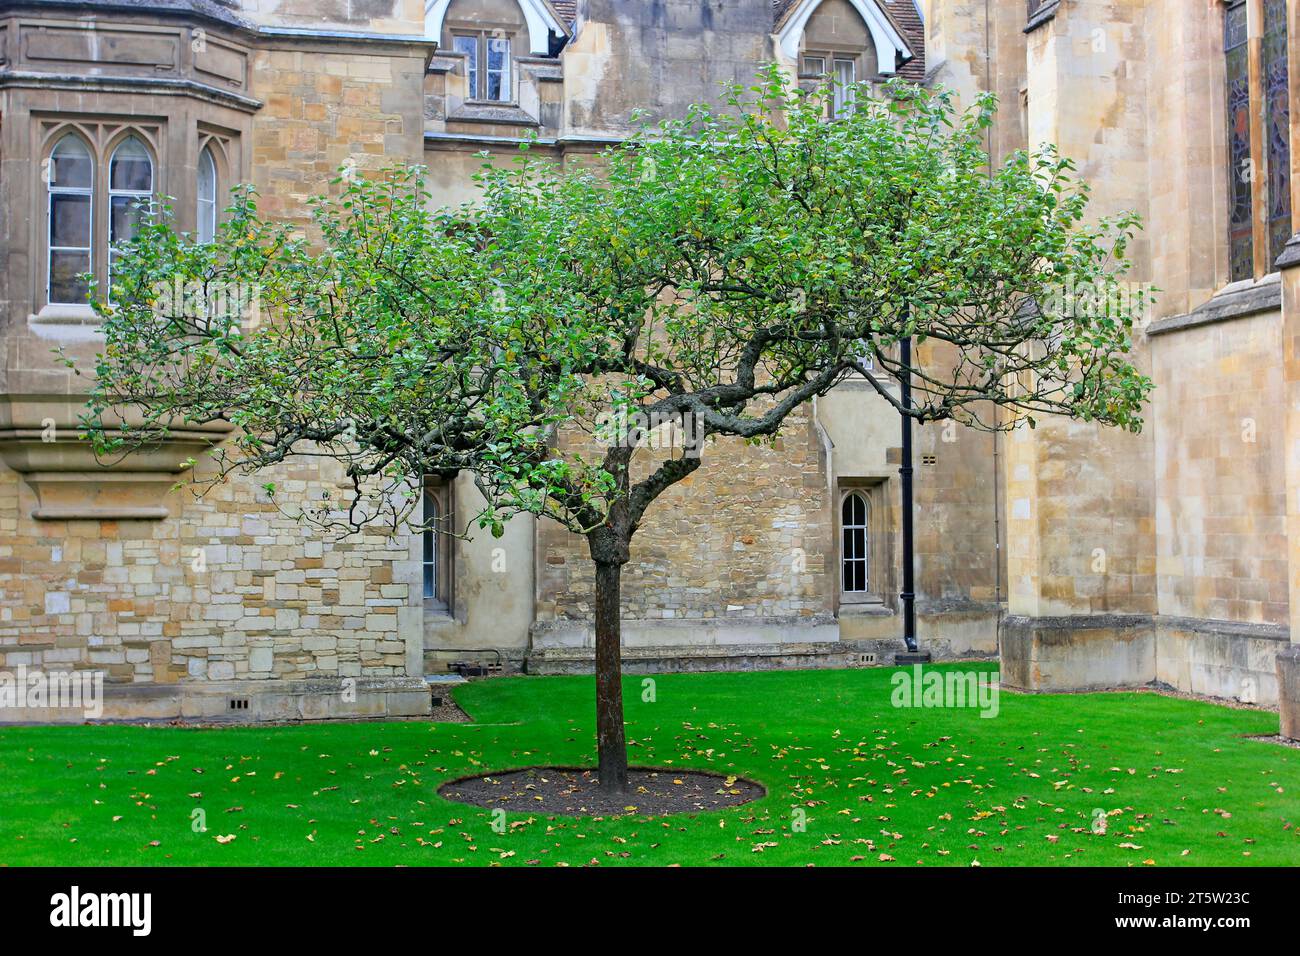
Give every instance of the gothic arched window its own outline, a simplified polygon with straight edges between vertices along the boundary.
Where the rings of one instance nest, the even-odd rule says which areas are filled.
[[[46,302],[61,304],[84,304],[89,289],[83,276],[93,271],[94,163],[91,151],[79,136],[69,132],[56,143],[45,166],[48,229],[47,238]]]
[[[200,154],[197,176],[196,202],[197,222],[197,237],[200,242],[212,242],[216,234],[218,181],[217,170],[210,146],[205,146]]]
[[[109,235],[109,273],[111,282],[112,268],[118,252],[117,245],[133,237],[139,224],[148,214],[154,188],[154,165],[148,149],[134,136],[128,136],[114,150],[109,161],[109,206],[108,213]]]
[[[842,536],[841,557],[841,580],[842,592],[846,595],[859,595],[868,591],[869,579],[869,511],[866,498],[861,492],[851,491],[843,497],[841,507],[841,532]]]

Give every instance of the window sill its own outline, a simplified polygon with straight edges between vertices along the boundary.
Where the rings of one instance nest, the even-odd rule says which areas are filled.
[[[51,304],[46,305],[37,313],[29,317],[29,324],[36,325],[91,325],[98,324],[98,318],[90,305],[72,304]]]
[[[1241,280],[1227,285],[1209,300],[1188,313],[1169,317],[1152,322],[1146,329],[1147,336],[1157,336],[1213,323],[1233,320],[1280,309],[1282,300],[1280,273],[1274,272],[1258,280]]]
[[[455,623],[454,615],[444,602],[431,599],[425,599],[423,605],[425,621],[431,623],[445,622],[450,623]]]
[[[857,600],[845,600],[841,598],[840,615],[861,616],[893,616],[894,611],[888,607],[879,599]]]
[[[472,122],[516,126],[531,126],[535,127],[540,125],[537,119],[514,103],[502,103],[487,101],[465,101],[463,105],[447,116],[446,122]]]

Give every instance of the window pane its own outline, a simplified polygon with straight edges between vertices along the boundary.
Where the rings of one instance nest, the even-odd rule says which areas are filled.
[[[209,148],[205,148],[201,153],[198,172],[198,196],[200,200],[209,201],[215,201],[217,190],[215,163]]]
[[[143,201],[131,196],[112,196],[110,203],[110,243],[115,244],[133,238],[138,224],[145,218],[146,210]]]
[[[487,42],[487,79],[488,87],[486,99],[497,101],[504,101],[510,99],[511,88],[510,73],[510,43],[509,39],[491,38]]]
[[[1247,40],[1247,6],[1243,0],[1225,10],[1225,57],[1227,86],[1226,97],[1228,127],[1229,195],[1229,235],[1231,280],[1253,277],[1252,196],[1253,165],[1250,152],[1250,109],[1249,60]]]
[[[80,139],[70,134],[59,141],[52,153],[49,171],[49,186],[61,188],[91,188],[93,175],[91,159],[87,149]]]
[[[455,52],[464,54],[468,57],[466,62],[468,94],[469,98],[478,98],[479,94],[478,67],[478,37],[455,36],[452,41]]]
[[[439,598],[438,587],[438,569],[437,565],[438,535],[434,525],[439,517],[439,511],[437,497],[432,488],[426,485],[424,492],[423,509],[423,522],[426,526],[422,532],[423,594],[424,598]]]
[[[153,175],[152,163],[146,148],[133,136],[120,144],[114,152],[110,164],[110,189],[140,192],[151,192]]]
[[[55,247],[61,246],[84,247],[90,246],[91,228],[91,197],[87,194],[52,193],[50,197],[50,246]]]
[[[819,75],[825,75],[825,60],[821,57],[806,57],[804,60],[804,74]]]
[[[62,251],[56,250],[50,254],[49,301],[54,303],[69,304],[83,304],[87,301],[88,286],[79,276],[90,271],[90,258],[89,251]]]
[[[836,59],[834,63],[835,71],[835,82],[833,106],[835,116],[842,116],[851,108],[854,92],[852,86],[856,78],[855,62],[851,60]]]
[[[197,227],[199,242],[212,242],[216,231],[216,210],[217,178],[215,164],[210,149],[206,147],[201,154],[199,163],[197,189],[198,202],[197,213]]]

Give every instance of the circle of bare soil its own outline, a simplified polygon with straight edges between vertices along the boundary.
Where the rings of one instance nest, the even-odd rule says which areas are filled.
[[[763,797],[766,792],[762,786],[747,779],[697,771],[678,771],[661,768],[630,768],[628,793],[607,793],[599,789],[596,770],[570,767],[537,767],[459,779],[443,784],[437,792],[446,799],[492,809],[507,809],[515,812],[599,817],[632,814],[653,816],[708,811],[741,805]]]

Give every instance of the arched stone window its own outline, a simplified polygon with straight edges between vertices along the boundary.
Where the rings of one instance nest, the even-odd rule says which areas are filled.
[[[147,214],[157,185],[155,157],[138,130],[79,122],[51,134],[49,152],[41,166],[47,197],[43,256],[45,263],[43,306],[86,308],[89,288],[84,276],[94,275],[102,287],[110,281],[118,244],[132,237],[141,218]]]
[[[205,243],[213,241],[216,232],[218,208],[218,175],[216,162],[210,145],[205,145],[201,151],[198,164],[196,190],[196,227],[198,240]]]
[[[133,237],[141,220],[148,215],[154,189],[154,163],[147,148],[135,135],[128,135],[113,150],[109,164],[109,205],[108,212],[109,268],[110,282],[114,262],[118,253],[118,244]]]
[[[46,301],[55,304],[85,304],[88,288],[83,276],[93,271],[94,196],[95,165],[91,150],[77,134],[69,133],[58,140],[44,166],[47,189],[47,222]]]
[[[847,599],[864,596],[869,592],[870,573],[869,508],[866,496],[861,491],[851,491],[843,496],[841,504],[841,586],[843,596]]]

